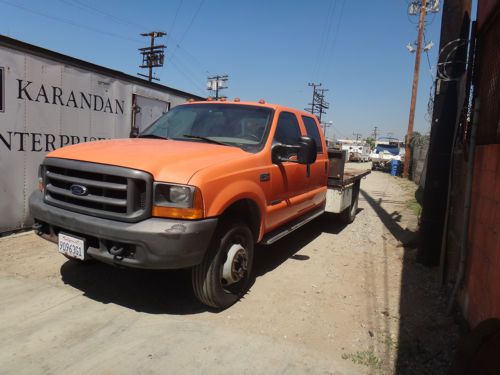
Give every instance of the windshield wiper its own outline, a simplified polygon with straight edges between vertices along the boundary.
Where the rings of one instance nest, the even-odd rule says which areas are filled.
[[[218,141],[215,140],[207,137],[194,135],[190,135],[184,134],[183,137],[197,139],[203,140],[209,143],[210,143],[227,146],[235,146],[230,144],[229,144]]]
[[[168,138],[166,137],[154,134],[146,134],[144,135],[139,135],[138,138],[146,138],[163,139],[168,140]]]

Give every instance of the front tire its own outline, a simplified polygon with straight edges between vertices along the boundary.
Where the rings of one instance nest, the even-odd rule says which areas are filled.
[[[224,309],[235,303],[247,290],[252,268],[254,251],[254,244],[253,235],[248,226],[240,222],[226,222],[220,223],[215,233],[208,250],[203,259],[202,263],[192,268],[192,282],[194,292],[199,301],[206,305],[220,309]]]

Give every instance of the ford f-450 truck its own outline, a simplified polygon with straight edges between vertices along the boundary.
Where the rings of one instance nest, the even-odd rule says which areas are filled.
[[[360,181],[369,171],[355,173],[343,171],[343,155],[328,152],[317,118],[308,113],[278,105],[235,101],[190,102],[176,107],[161,117],[136,138],[98,141],[65,147],[49,153],[40,167],[39,188],[29,198],[36,234],[58,244],[59,252],[71,259],[82,262],[92,259],[119,266],[153,269],[172,269],[191,268],[194,294],[204,304],[218,308],[226,308],[238,300],[246,291],[252,268],[255,244],[270,244],[315,218],[327,210],[339,213],[346,222],[352,221],[356,212]]]

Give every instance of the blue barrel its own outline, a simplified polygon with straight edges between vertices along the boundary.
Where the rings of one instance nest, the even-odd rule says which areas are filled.
[[[398,174],[398,169],[400,162],[401,161],[396,160],[392,160],[391,163],[391,175],[393,176],[397,176]]]

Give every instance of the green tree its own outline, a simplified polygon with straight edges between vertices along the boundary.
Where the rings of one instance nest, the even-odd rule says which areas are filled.
[[[367,138],[366,138],[365,142],[369,145],[371,149],[374,149],[375,148],[375,144],[376,142],[374,138],[370,137],[369,137]]]

